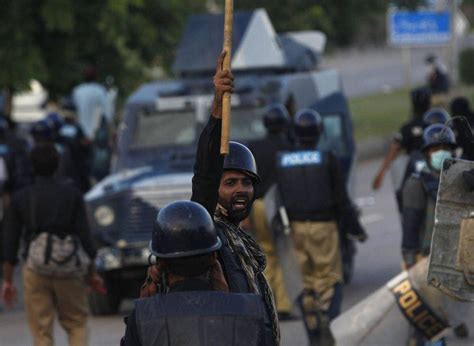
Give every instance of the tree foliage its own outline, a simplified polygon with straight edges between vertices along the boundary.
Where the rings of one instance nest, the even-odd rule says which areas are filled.
[[[352,43],[357,34],[359,25],[369,22],[375,17],[385,13],[387,6],[387,2],[382,0],[321,0],[317,1],[311,0],[288,0],[284,1],[264,0],[239,0],[236,4],[238,8],[247,9],[259,7],[265,7],[269,13],[276,30],[280,32],[296,30],[321,30],[327,34],[331,43],[335,45],[347,45]]]
[[[66,93],[81,80],[81,72],[86,65],[93,64],[97,66],[101,78],[111,74],[122,89],[129,90],[142,80],[146,68],[157,64],[169,66],[185,20],[189,14],[205,10],[205,0],[83,0],[79,1],[67,0],[16,0],[2,2],[0,33],[0,85],[18,88],[25,87],[32,78],[39,80],[53,93]]]

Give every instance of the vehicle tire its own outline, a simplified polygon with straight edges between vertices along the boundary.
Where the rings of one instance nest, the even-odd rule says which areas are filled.
[[[103,295],[94,291],[89,292],[88,296],[88,300],[91,313],[96,316],[117,314],[121,301],[120,293],[112,283],[110,280],[104,279],[107,289],[107,294]]]

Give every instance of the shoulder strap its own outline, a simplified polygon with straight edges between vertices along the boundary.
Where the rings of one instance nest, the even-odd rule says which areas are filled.
[[[36,211],[33,191],[33,187],[30,187],[28,196],[29,198],[29,215],[31,220],[32,232],[32,239],[38,233],[36,215]]]

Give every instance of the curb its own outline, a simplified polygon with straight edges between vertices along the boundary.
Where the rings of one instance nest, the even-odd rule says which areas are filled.
[[[389,147],[391,142],[391,138],[377,137],[372,137],[356,142],[356,146],[357,160],[360,161],[365,161],[382,157],[387,153]]]

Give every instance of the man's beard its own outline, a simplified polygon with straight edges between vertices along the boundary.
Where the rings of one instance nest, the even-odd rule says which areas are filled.
[[[229,221],[235,224],[238,224],[249,216],[253,203],[253,199],[251,199],[246,195],[236,195],[229,200],[231,201],[226,201],[219,198],[219,205],[225,209],[223,213]]]

